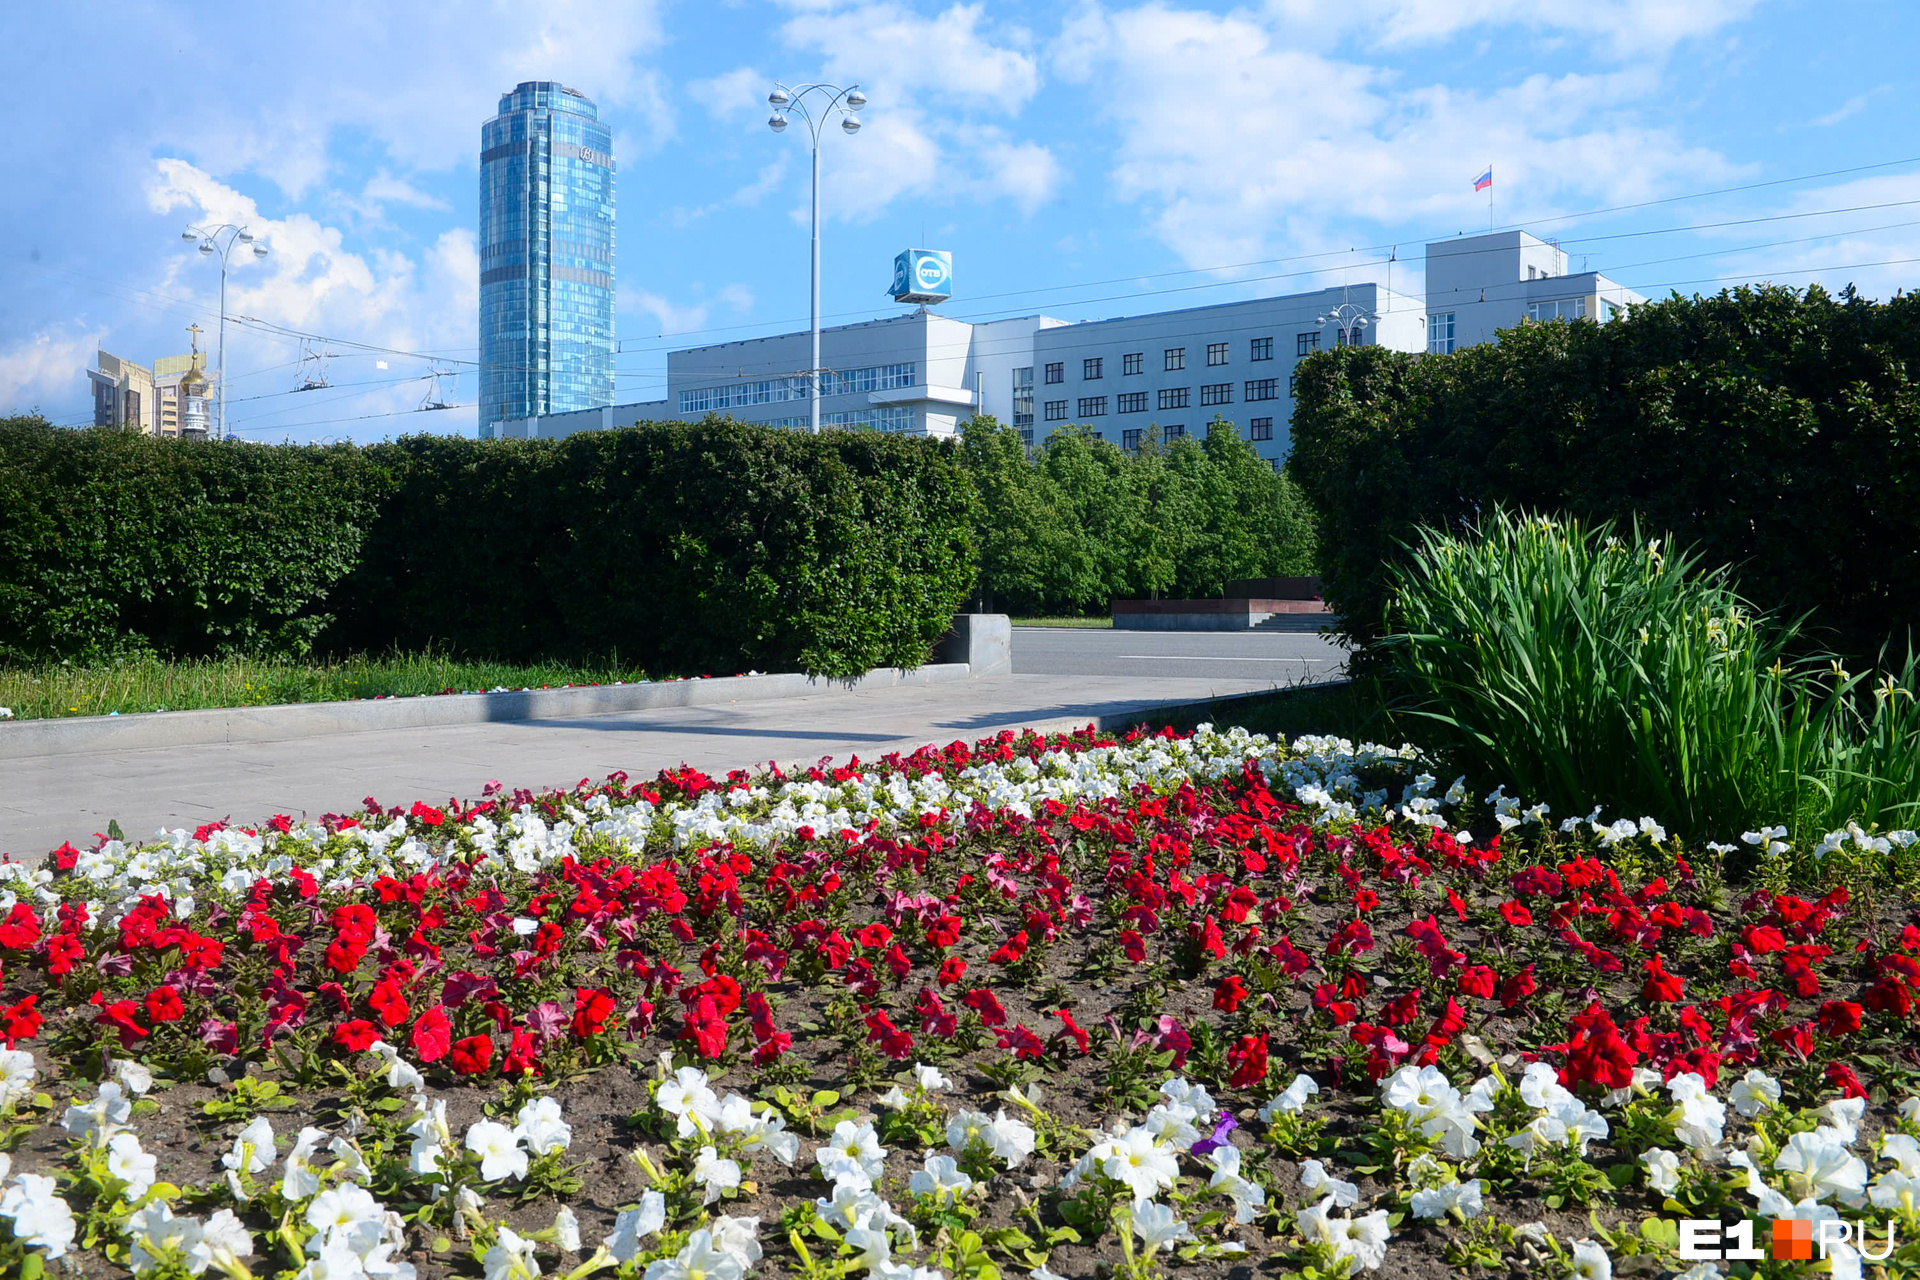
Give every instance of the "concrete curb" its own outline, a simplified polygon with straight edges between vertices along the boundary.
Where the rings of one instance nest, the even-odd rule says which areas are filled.
[[[134,714],[0,723],[0,760],[195,745],[280,741],[305,737],[373,731],[581,717],[664,708],[785,699],[826,692],[930,685],[974,678],[970,663],[947,661],[909,670],[880,670],[842,681],[795,674],[774,674],[640,684]]]

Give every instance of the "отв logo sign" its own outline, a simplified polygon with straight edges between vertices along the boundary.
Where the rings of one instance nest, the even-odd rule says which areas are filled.
[[[923,290],[933,290],[945,284],[948,277],[947,267],[940,259],[929,256],[920,258],[915,267],[917,282]]]
[[[1866,1261],[1882,1261],[1890,1256],[1898,1240],[1895,1222],[1886,1221],[1882,1247],[1877,1251],[1868,1248],[1874,1238],[1865,1225],[1835,1218],[1825,1220],[1783,1219],[1770,1221],[1770,1247],[1764,1250],[1754,1245],[1755,1227],[1751,1220],[1724,1225],[1714,1220],[1681,1220],[1678,1224],[1678,1257],[1684,1261],[1814,1260],[1826,1258],[1830,1249],[1850,1250]]]

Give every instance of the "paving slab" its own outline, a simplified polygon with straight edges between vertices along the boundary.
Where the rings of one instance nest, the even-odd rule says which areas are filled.
[[[1057,731],[1096,723],[1117,727],[1149,709],[1339,678],[1341,652],[1316,637],[1290,636],[1295,662],[1247,662],[1274,654],[1239,652],[1221,663],[1178,662],[1156,653],[1153,674],[1017,674],[930,685],[837,691],[777,701],[678,707],[566,718],[340,733],[301,740],[159,746],[0,760],[0,852],[35,861],[66,839],[82,844],[115,819],[129,837],[145,838],[161,828],[191,827],[220,818],[251,824],[275,813],[312,816],[357,809],[369,795],[385,804],[477,796],[490,779],[515,787],[566,786],[621,770],[639,778],[685,763],[713,772],[776,761],[786,764],[857,754],[865,758],[1027,726]],[[1139,633],[1076,640],[1087,659],[1043,661],[1040,666],[1101,666],[1104,651],[1121,667],[1133,666]],[[1015,637],[1016,673],[1026,646]]]

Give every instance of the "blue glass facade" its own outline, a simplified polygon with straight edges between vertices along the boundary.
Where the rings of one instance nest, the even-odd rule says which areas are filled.
[[[490,435],[492,421],[610,406],[614,395],[614,287],[615,175],[610,130],[598,120],[594,103],[576,91],[552,82],[524,82],[500,98],[498,114],[483,125],[480,173],[480,262],[481,434]]]

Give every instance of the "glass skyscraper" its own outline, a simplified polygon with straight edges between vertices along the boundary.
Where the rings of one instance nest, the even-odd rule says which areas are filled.
[[[523,82],[500,98],[497,116],[483,124],[480,199],[480,433],[490,437],[494,421],[609,406],[614,398],[614,279],[615,177],[610,130],[598,120],[595,104],[577,91],[552,82]]]

